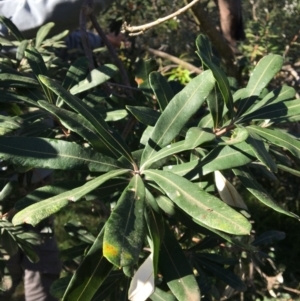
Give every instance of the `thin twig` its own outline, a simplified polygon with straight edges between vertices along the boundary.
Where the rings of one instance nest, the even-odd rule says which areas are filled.
[[[177,57],[171,55],[162,51],[150,48],[145,49],[152,54],[153,54],[162,58],[167,59],[194,73],[199,74],[203,71],[202,70],[191,64],[182,60]]]
[[[86,30],[87,17],[91,14],[93,5],[93,0],[85,0],[81,8],[80,17],[80,21],[79,19],[80,25],[81,39],[84,51],[85,54],[88,59],[89,65],[89,70],[91,71],[95,68],[94,64],[92,51],[88,37]]]
[[[143,93],[141,89],[129,86],[116,83],[108,82],[106,83],[110,86],[114,86],[119,87],[124,89],[128,89]]]
[[[300,291],[286,286],[282,286],[282,287],[284,290],[292,292],[296,294],[300,295]]]
[[[129,79],[127,75],[127,73],[122,62],[119,58],[116,52],[114,47],[111,44],[107,38],[104,32],[100,26],[93,12],[90,15],[90,19],[95,29],[99,35],[106,46],[114,62],[119,69],[124,85],[131,87]],[[132,98],[132,94],[130,90],[129,89],[129,94]]]
[[[133,26],[127,25],[126,21],[123,25],[123,31],[126,31],[130,33],[129,35],[136,35],[144,33],[147,30],[151,28],[169,20],[181,14],[186,11],[199,1],[200,0],[194,0],[188,4],[182,8],[181,8],[177,11],[163,18],[160,18],[155,21],[151,22],[150,23],[138,26]]]

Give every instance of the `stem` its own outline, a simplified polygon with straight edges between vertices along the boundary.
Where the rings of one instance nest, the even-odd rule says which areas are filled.
[[[125,22],[123,25],[123,31],[126,31],[131,33],[128,35],[138,35],[143,33],[147,30],[151,28],[169,20],[181,14],[186,11],[199,1],[200,0],[193,0],[193,1],[189,3],[185,6],[177,11],[165,17],[157,19],[157,20],[143,25],[137,26],[133,26],[127,25]]]

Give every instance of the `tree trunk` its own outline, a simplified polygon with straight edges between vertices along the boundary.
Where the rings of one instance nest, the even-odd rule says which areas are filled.
[[[223,35],[229,44],[230,48],[232,49],[234,53],[237,53],[237,41],[245,39],[244,27],[243,26],[242,9],[241,0],[217,0],[217,4],[219,8],[220,16],[220,22],[221,28]]]

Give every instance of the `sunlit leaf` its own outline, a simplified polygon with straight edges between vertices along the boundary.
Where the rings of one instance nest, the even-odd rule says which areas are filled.
[[[147,160],[151,160],[151,157],[158,151],[169,144],[180,132],[183,127],[187,122],[196,112],[200,107],[210,92],[214,85],[214,80],[211,71],[205,71],[195,78],[180,92],[176,95],[174,97],[167,107],[163,112],[157,122],[150,138],[143,153],[142,160],[142,164]]]
[[[47,77],[40,75],[39,78],[42,83],[50,89],[56,94],[60,97],[71,107],[84,117],[93,127],[97,132],[101,138],[103,143],[110,152],[117,157],[121,156],[123,155],[129,162],[133,162],[132,156],[128,147],[121,137],[117,133],[110,129],[99,112],[82,102],[83,101],[71,94],[53,80]]]
[[[228,233],[237,234],[249,234],[251,227],[250,223],[241,215],[217,198],[204,191],[201,191],[196,185],[181,177],[172,173],[164,171],[152,170],[147,170],[144,172],[147,179],[154,181],[159,187],[163,189],[168,197],[179,207],[190,216],[196,220],[198,220],[203,224],[208,226]]]
[[[19,41],[22,42],[20,41],[24,40],[24,36],[22,34],[18,29],[13,23],[11,20],[3,16],[0,16],[0,22],[6,26],[14,37]]]
[[[85,79],[81,81],[70,89],[70,93],[74,95],[85,91],[100,85],[108,80],[114,76],[118,70],[116,66],[109,64],[107,65],[103,65],[97,68],[92,70]]]
[[[40,47],[42,43],[53,27],[54,27],[55,23],[51,22],[48,23],[40,27],[38,31],[36,36],[35,47],[38,48]]]
[[[212,131],[208,129],[195,127],[191,127],[187,132],[185,140],[185,146],[191,149],[192,149],[199,146],[200,145],[215,140],[216,136],[215,135]]]
[[[42,138],[28,137],[0,137],[0,158],[1,158],[9,162],[23,166],[29,166],[42,168],[67,170],[74,169],[88,169],[92,171],[101,171],[103,172],[118,168],[122,166],[114,159],[101,154],[90,149],[85,148],[77,144],[60,140]]]
[[[123,192],[105,225],[105,229],[103,247],[103,253],[106,258],[117,267],[121,267],[136,264],[138,260],[144,238],[144,219],[145,197],[145,188],[142,180],[139,175],[135,175]]]
[[[80,200],[84,196],[104,183],[112,178],[128,173],[130,171],[122,169],[121,169],[108,172],[88,182],[82,186],[68,191],[42,201],[32,205],[19,212],[14,216],[13,220],[13,224],[16,225],[25,223],[30,224],[34,226],[38,224],[42,220],[46,218],[55,213],[64,207],[71,203]]]
[[[295,156],[300,159],[300,141],[296,139],[297,138],[281,130],[277,129],[272,129],[262,128],[254,125],[249,127],[250,130],[253,131],[261,137],[263,138],[272,144],[284,148],[288,150]]]
[[[283,57],[279,55],[269,54],[261,59],[256,66],[252,73],[248,82],[247,86],[243,92],[242,100],[240,101],[238,109],[237,116],[241,116],[255,101],[262,91],[268,84],[271,80],[280,70],[283,64]]]

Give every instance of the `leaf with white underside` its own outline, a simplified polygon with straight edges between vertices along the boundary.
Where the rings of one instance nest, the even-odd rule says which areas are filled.
[[[245,235],[250,233],[251,226],[247,219],[217,198],[198,188],[197,186],[186,179],[170,172],[154,170],[146,170],[144,173],[147,179],[155,182],[160,188],[164,190],[167,196],[179,207],[190,216],[196,220],[198,220],[203,224],[208,226],[228,233],[239,235]]]
[[[155,286],[154,281],[153,258],[153,253],[151,252],[150,254],[134,275],[131,281],[130,286],[128,293],[128,299],[131,301],[144,301],[154,292]]]
[[[236,207],[244,209],[248,209],[242,198],[233,185],[224,177],[220,171],[216,171],[214,172],[215,178],[215,183],[220,196],[223,201],[230,206]]]

